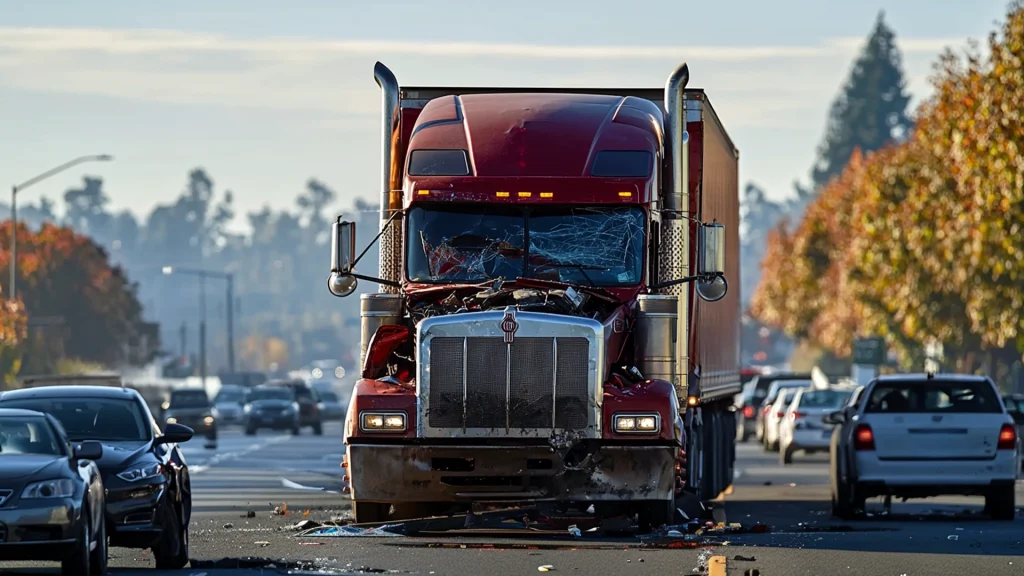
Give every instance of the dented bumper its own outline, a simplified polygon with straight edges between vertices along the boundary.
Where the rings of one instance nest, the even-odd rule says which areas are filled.
[[[605,445],[589,450],[582,459],[578,453],[570,457],[571,466],[567,466],[562,454],[544,446],[496,446],[476,445],[456,446],[351,444],[346,449],[352,498],[361,501],[394,502],[509,502],[538,501],[619,502],[633,500],[667,500],[674,497],[676,458],[679,447]]]

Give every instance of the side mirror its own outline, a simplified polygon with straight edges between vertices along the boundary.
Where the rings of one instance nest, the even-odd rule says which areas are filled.
[[[842,423],[845,418],[844,412],[840,411],[828,413],[822,416],[822,422],[826,424],[833,424],[833,425]]]
[[[194,435],[194,429],[177,423],[172,423],[165,426],[163,435],[157,438],[155,444],[183,443],[189,441]]]
[[[73,448],[73,458],[80,460],[98,460],[102,458],[103,452],[102,445],[98,442],[94,441],[84,441]]]
[[[332,294],[339,297],[345,297],[353,293],[356,289],[358,281],[351,273],[355,259],[356,229],[356,223],[343,221],[340,219],[332,224],[332,241],[331,274],[329,278],[329,289]]]
[[[725,226],[716,222],[708,224],[701,224],[698,231],[698,253],[697,274],[711,279],[707,280],[698,280],[696,286],[696,292],[704,301],[715,302],[724,298],[728,291],[728,283],[724,277],[726,262],[726,241]]]

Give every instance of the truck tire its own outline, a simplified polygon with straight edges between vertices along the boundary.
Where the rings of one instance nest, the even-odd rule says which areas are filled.
[[[389,516],[391,505],[387,503],[365,502],[353,501],[352,507],[354,519],[354,523],[358,524],[363,523],[371,523],[386,522]]]
[[[780,447],[780,463],[783,465],[789,465],[793,463],[793,456],[795,451],[790,444]]]
[[[323,432],[322,423],[318,421],[312,427],[314,435],[318,436],[322,436]]]
[[[1016,515],[1015,491],[1013,483],[1005,486],[997,486],[989,489],[985,496],[985,509],[990,516],[995,520],[1010,521],[1014,520]]]

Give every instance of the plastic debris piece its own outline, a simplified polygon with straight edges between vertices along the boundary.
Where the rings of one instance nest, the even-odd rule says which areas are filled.
[[[257,541],[253,544],[263,547],[269,546],[270,542],[268,541]]]
[[[579,528],[575,525],[571,525],[570,527],[569,525],[568,531],[571,535],[575,537],[579,537],[581,536],[581,532]]]
[[[947,540],[951,540],[954,541],[958,540],[958,535],[951,535],[947,537]]]
[[[545,572],[554,571],[554,567],[551,565],[543,565],[538,567],[538,571],[543,572]]]
[[[223,525],[224,530],[225,529],[230,529],[234,527],[235,526],[231,523],[227,523]]]
[[[684,534],[677,530],[672,529],[674,530],[669,530],[666,535],[670,537],[675,537],[680,538],[684,536]]]
[[[390,525],[373,528],[360,528],[352,526],[318,526],[305,531],[299,534],[300,537],[398,537],[401,535],[385,530],[389,528],[394,528],[400,525]]]
[[[733,559],[736,561],[752,562],[756,561],[756,558],[752,556],[750,557],[746,557],[739,555],[735,555]]]

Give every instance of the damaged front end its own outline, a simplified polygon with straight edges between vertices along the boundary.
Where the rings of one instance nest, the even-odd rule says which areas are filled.
[[[630,306],[601,291],[520,278],[514,283],[429,290],[409,296],[407,321],[415,326],[415,334],[404,325],[379,326],[367,347],[363,378],[356,386],[346,428],[348,480],[359,522],[388,521],[386,505],[394,505],[395,513],[406,504],[448,503],[471,504],[546,502],[573,504],[628,503],[655,509],[669,521],[676,492],[682,432],[678,401],[671,383],[646,379],[637,371],[619,365],[629,349]]]

